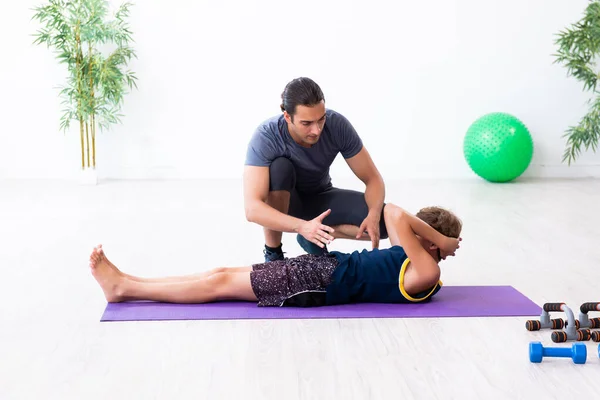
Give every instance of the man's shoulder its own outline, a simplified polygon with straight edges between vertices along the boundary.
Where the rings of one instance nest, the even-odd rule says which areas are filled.
[[[282,140],[281,129],[282,125],[285,121],[282,115],[276,115],[265,120],[258,125],[253,133],[249,142],[249,147],[277,146],[281,145]]]
[[[276,134],[280,131],[280,126],[284,118],[282,113],[278,115],[275,115],[264,120],[258,125],[255,131],[255,135],[271,136]]]
[[[272,161],[279,156],[283,155],[285,147],[280,132],[280,126],[283,116],[279,115],[268,118],[258,125],[251,137],[247,147],[246,160],[245,165],[265,166],[269,166]]]
[[[345,159],[347,159],[352,157],[359,153],[363,146],[361,138],[348,119],[342,114],[334,110],[328,109],[326,111],[327,118],[326,123],[326,129],[333,142],[339,149]]]
[[[338,124],[348,124],[349,122],[348,118],[347,118],[341,113],[335,110],[327,108],[326,110],[326,114],[327,122],[331,122],[337,125]]]

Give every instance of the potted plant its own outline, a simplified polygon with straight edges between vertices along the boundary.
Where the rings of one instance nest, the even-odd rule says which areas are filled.
[[[559,32],[558,37],[555,43],[558,47],[555,63],[559,63],[566,67],[569,75],[582,82],[584,90],[588,90],[592,93],[587,114],[583,116],[577,125],[568,128],[563,137],[567,137],[567,144],[562,161],[567,161],[569,165],[579,156],[583,148],[587,150],[592,149],[596,152],[600,135],[600,99],[597,87],[599,76],[599,72],[596,66],[597,58],[600,52],[600,0],[591,0],[585,10],[583,17],[568,28]]]
[[[135,74],[126,69],[129,61],[136,56],[130,44],[132,40],[132,34],[126,22],[132,3],[123,3],[109,20],[109,5],[107,0],[49,0],[46,4],[35,8],[34,20],[38,20],[43,26],[35,35],[34,44],[44,44],[53,49],[59,62],[65,65],[68,71],[67,82],[60,90],[60,96],[63,100],[64,113],[60,119],[60,127],[66,134],[72,121],[77,121],[80,137],[82,178],[85,183],[96,184],[96,135],[98,126],[101,130],[107,130],[111,124],[120,123],[120,111],[128,88],[137,87]]]

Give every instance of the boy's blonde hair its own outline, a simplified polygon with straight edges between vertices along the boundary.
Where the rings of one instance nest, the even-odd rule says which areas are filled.
[[[462,228],[462,222],[455,214],[450,211],[440,207],[433,206],[422,208],[416,215],[416,216],[431,226],[439,232],[446,236],[455,238],[459,238]]]

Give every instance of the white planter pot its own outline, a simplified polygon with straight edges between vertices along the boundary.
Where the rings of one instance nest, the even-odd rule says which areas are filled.
[[[81,170],[80,171],[80,175],[79,180],[80,184],[85,185],[97,185],[98,182],[97,175],[95,168],[85,168]]]

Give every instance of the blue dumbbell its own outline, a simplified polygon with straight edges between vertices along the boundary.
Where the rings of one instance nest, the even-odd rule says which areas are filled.
[[[575,364],[585,364],[587,357],[587,348],[585,344],[581,343],[574,343],[571,348],[563,347],[545,347],[539,342],[531,342],[529,346],[529,353],[530,361],[534,363],[540,363],[544,357],[560,357],[571,358]],[[599,347],[599,356],[600,354],[600,345]]]

